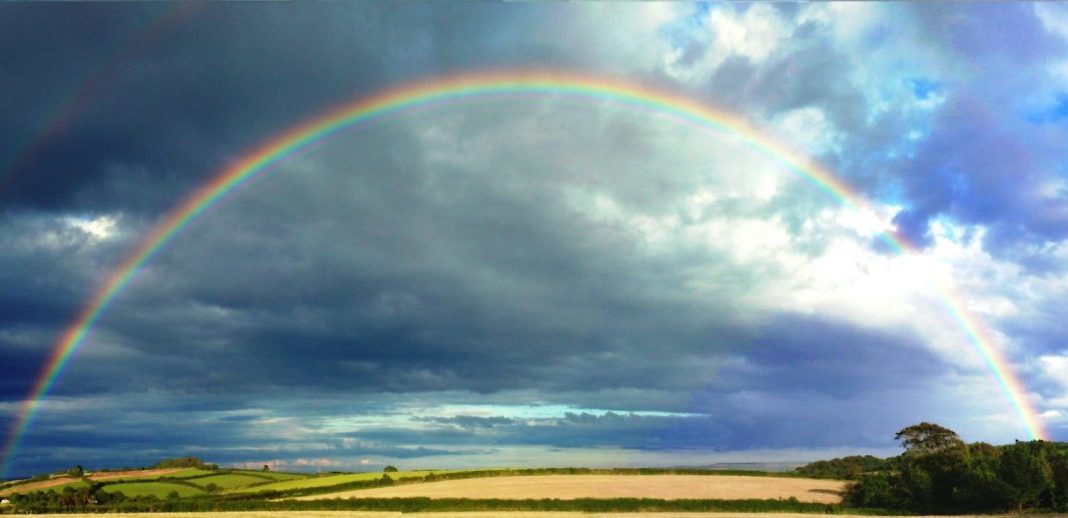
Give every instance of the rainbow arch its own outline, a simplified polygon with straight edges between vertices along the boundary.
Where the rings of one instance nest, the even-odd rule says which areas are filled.
[[[505,71],[489,73],[469,73],[404,85],[339,106],[282,133],[245,155],[201,186],[163,217],[101,284],[60,337],[27,398],[22,402],[3,452],[0,476],[7,475],[21,442],[43,399],[92,327],[145,264],[192,221],[240,185],[267,174],[291,158],[352,127],[422,107],[451,102],[499,96],[555,96],[606,101],[738,137],[749,148],[777,162],[841,204],[870,210],[870,204],[857,192],[824,167],[760,131],[739,115],[668,92],[602,77],[575,74],[521,71]],[[962,302],[950,287],[940,286],[939,295],[980,356],[1032,439],[1048,438],[1043,424],[1007,359],[995,348],[987,330],[965,310]],[[878,237],[898,254],[914,251],[913,247],[893,233],[885,232]]]

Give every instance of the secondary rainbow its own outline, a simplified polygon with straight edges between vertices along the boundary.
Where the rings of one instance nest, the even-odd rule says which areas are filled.
[[[151,18],[143,29],[136,31],[119,46],[117,51],[100,65],[94,68],[51,110],[46,110],[47,116],[36,130],[28,133],[26,144],[5,164],[0,164],[0,192],[4,191],[29,164],[55,139],[70,129],[77,119],[108,93],[108,89],[121,75],[123,68],[140,54],[152,47],[152,43],[179,25],[201,8],[199,4],[178,2]]]
[[[512,96],[563,97],[614,103],[676,121],[733,135],[750,148],[774,160],[842,204],[870,210],[868,202],[824,167],[753,127],[745,118],[672,93],[599,77],[560,73],[507,71],[494,73],[465,74],[402,86],[340,106],[283,133],[252,151],[197,189],[157,223],[147,237],[109,275],[55,344],[52,354],[20,408],[3,453],[2,477],[11,467],[20,442],[33,419],[42,400],[95,323],[145,264],[183,228],[237,187],[276,169],[279,165],[350,128],[396,114],[443,104]],[[1032,438],[1046,438],[1046,431],[1011,366],[992,343],[985,328],[966,312],[958,297],[947,287],[940,287],[940,296],[981,357]],[[887,231],[879,238],[899,254],[914,250],[901,238]]]

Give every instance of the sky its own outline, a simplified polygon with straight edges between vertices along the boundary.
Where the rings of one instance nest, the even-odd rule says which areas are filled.
[[[796,462],[856,453],[895,455],[894,432],[921,421],[938,422],[970,441],[1001,443],[1031,439],[1018,405],[1054,440],[1068,439],[1068,178],[1068,7],[1057,3],[405,3],[4,3],[0,9],[0,368],[0,435],[6,443],[5,477],[82,465],[91,468],[150,465],[164,457],[194,455],[218,464],[307,471],[508,466],[692,466],[728,462]],[[544,93],[471,97],[397,113],[343,130],[227,194],[175,234],[112,299],[46,392],[29,400],[64,332],[155,225],[200,187],[271,140],[335,107],[422,82],[464,75],[523,72],[585,76],[687,100],[743,119],[764,139],[820,165],[852,193],[843,201],[735,134],[609,100]],[[1008,393],[954,311],[962,310],[1019,388]],[[910,244],[903,254],[885,245],[887,234]]]

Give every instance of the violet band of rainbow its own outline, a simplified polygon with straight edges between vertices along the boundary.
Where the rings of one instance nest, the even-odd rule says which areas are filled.
[[[96,322],[142,267],[188,224],[238,186],[269,173],[288,160],[347,129],[416,108],[497,96],[559,96],[610,102],[734,136],[751,149],[775,161],[843,205],[871,210],[871,206],[860,194],[812,159],[802,156],[774,138],[759,131],[741,116],[671,93],[606,78],[564,73],[515,71],[470,73],[396,87],[336,108],[278,135],[220,172],[173,208],[110,274],[63,333],[26,399],[22,402],[4,449],[0,476],[6,475],[42,400]],[[1044,427],[1012,365],[994,345],[987,329],[965,310],[962,300],[949,286],[939,285],[938,294],[971,343],[1033,440],[1048,438]],[[900,255],[916,251],[905,240],[888,231],[878,238]]]

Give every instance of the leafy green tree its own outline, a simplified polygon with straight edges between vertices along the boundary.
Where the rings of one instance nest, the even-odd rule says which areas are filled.
[[[398,470],[399,469],[394,466],[390,465],[388,465],[382,470],[386,473],[393,472],[397,472]]]
[[[207,465],[197,457],[179,457],[181,458],[164,459],[157,463],[157,468],[197,468],[210,469],[208,464]]]
[[[1050,504],[1051,510],[1060,511],[1064,511],[1068,510],[1068,451],[1062,450],[1054,450],[1047,458],[1051,468],[1053,484],[1053,488],[1050,494]]]
[[[953,496],[954,510],[961,512],[981,512],[1006,508],[1004,496],[1006,492],[1004,483],[999,479],[997,474],[1001,455],[1001,450],[989,444],[980,442],[967,445],[967,464],[964,471],[960,476],[956,490]]]
[[[844,496],[844,501],[854,507],[892,509],[899,509],[904,507],[896,494],[897,476],[889,473],[880,472],[863,475],[859,481],[849,486]]]
[[[822,461],[816,461],[795,469],[796,473],[815,478],[827,478],[847,480],[860,480],[863,474],[887,470],[891,468],[891,463],[886,459],[882,459],[869,455],[862,456],[850,456]]]
[[[999,462],[998,476],[1006,485],[1008,501],[1017,511],[1021,511],[1026,507],[1036,505],[1042,493],[1053,490],[1053,470],[1041,449],[1033,447],[1033,443],[1017,443],[1004,448]]]
[[[895,439],[901,442],[907,453],[918,454],[927,454],[950,448],[964,447],[964,443],[960,438],[957,433],[949,429],[933,423],[923,422],[904,428],[895,434]]]

